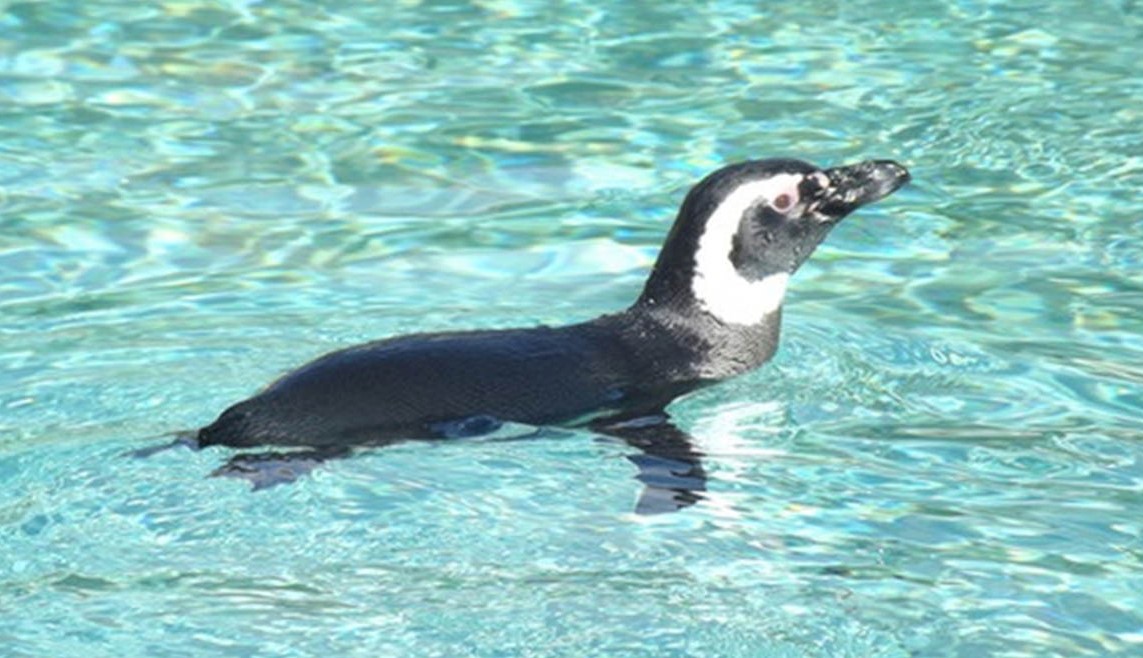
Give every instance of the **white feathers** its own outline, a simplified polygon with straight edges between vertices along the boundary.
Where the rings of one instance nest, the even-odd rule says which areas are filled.
[[[727,267],[725,272],[721,272],[714,276],[696,276],[693,286],[694,292],[703,308],[723,322],[732,324],[751,325],[759,323],[769,314],[779,309],[783,301],[790,275],[786,273],[773,274],[757,281],[750,281],[737,274],[732,267]]]
[[[746,325],[757,324],[769,314],[779,309],[784,298],[790,273],[777,273],[755,281],[744,278],[735,268],[730,258],[734,239],[745,211],[759,201],[769,202],[783,194],[788,194],[797,203],[798,185],[804,178],[796,174],[780,174],[767,179],[745,183],[729,194],[710,216],[698,243],[692,289],[697,300],[704,309],[723,322]]]

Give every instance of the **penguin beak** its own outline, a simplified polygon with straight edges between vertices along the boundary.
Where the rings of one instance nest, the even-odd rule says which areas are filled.
[[[814,205],[814,211],[822,221],[838,221],[857,208],[879,200],[891,194],[910,181],[910,175],[906,169],[898,163],[887,160],[876,160],[827,169],[822,172],[828,181],[819,194],[819,200]]]

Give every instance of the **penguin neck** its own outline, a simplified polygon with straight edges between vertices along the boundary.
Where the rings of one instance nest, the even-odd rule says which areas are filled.
[[[753,370],[772,358],[779,344],[781,313],[780,307],[747,324],[726,322],[703,308],[690,296],[666,300],[644,295],[629,308],[616,316],[624,327],[623,333],[632,347],[633,353],[652,363],[654,369],[670,380],[718,381]]]
[[[671,379],[691,377],[703,381],[720,380],[752,370],[769,360],[777,349],[780,330],[781,307],[789,272],[765,279],[749,280],[735,270],[730,260],[731,243],[727,242],[726,249],[707,249],[690,222],[677,222],[671,230],[640,296],[632,306],[618,316],[625,340],[635,352],[655,361],[654,370]],[[688,211],[685,203],[681,214]]]
[[[723,324],[744,330],[761,325],[771,325],[769,318],[780,310],[793,271],[785,268],[763,269],[764,274],[741,272],[734,261],[736,223],[725,220],[722,216],[736,218],[743,212],[733,207],[729,212],[713,211],[714,217],[698,232],[692,222],[677,220],[664,244],[640,295],[632,309],[670,309],[685,318],[707,315]],[[685,203],[680,218],[688,211]]]

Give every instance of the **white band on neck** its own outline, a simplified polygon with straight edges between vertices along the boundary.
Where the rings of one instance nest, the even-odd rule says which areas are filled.
[[[734,239],[745,211],[757,202],[765,202],[792,188],[796,190],[803,177],[795,174],[782,174],[768,179],[744,184],[729,194],[711,214],[698,241],[692,290],[701,307],[722,322],[745,325],[756,324],[781,307],[789,279],[790,273],[776,273],[757,280],[746,279],[736,269],[730,258]]]

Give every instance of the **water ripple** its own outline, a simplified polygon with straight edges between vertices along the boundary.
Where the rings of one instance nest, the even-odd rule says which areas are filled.
[[[1134,2],[829,3],[555,3],[515,1],[308,4],[94,1],[82,3],[8,2],[0,22],[0,522],[0,642],[14,655],[425,655],[1126,656],[1140,653],[1140,431],[1143,377],[1138,192],[1143,186],[1139,61],[1143,19]],[[709,498],[685,513],[645,520],[629,513],[639,489],[624,446],[577,432],[535,440],[403,445],[334,463],[294,486],[257,493],[206,475],[230,453],[173,451],[136,461],[122,455],[174,430],[194,427],[303,359],[349,344],[399,332],[576,321],[623,306],[635,296],[683,192],[697,177],[729,160],[772,155],[803,157],[825,164],[878,156],[908,163],[915,185],[840,226],[791,285],[781,351],[770,367],[681,401],[671,411],[708,454]]]

